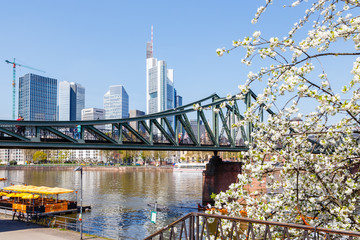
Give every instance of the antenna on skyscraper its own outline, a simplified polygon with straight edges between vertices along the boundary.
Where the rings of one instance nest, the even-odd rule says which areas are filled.
[[[147,42],[146,53],[146,57],[149,58],[153,58],[153,25],[151,25],[151,41],[149,42]]]
[[[153,25],[151,25],[151,44],[152,50],[151,48],[153,54]]]

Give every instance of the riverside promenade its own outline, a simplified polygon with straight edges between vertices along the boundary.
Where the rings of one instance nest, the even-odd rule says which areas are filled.
[[[20,239],[33,240],[31,239],[38,240],[76,240],[80,239],[80,233],[68,230],[62,230],[54,228],[49,228],[39,225],[32,223],[22,222],[24,221],[13,220],[8,216],[0,214],[0,239],[16,240]],[[84,234],[82,239],[90,239],[94,240],[101,239],[106,239],[104,238],[100,238],[92,236],[88,236]]]
[[[96,166],[84,165],[83,168],[84,171],[116,171],[120,172],[133,171],[145,171],[143,170],[152,171],[172,171],[173,169],[172,165],[156,166],[149,165],[145,166],[118,166],[120,165],[112,166]],[[38,164],[34,165],[14,165],[8,166],[4,165],[0,166],[0,170],[37,170],[35,171],[42,170],[52,170],[56,171],[61,170],[67,170],[72,171],[76,167],[80,165],[76,164],[70,165],[47,164],[41,165],[43,164],[36,165]]]

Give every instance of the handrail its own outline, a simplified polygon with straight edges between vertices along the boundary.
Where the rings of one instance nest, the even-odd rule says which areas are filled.
[[[110,225],[107,223],[101,223],[97,221],[88,220],[84,219],[86,220],[81,220],[83,221],[82,230],[84,233],[96,235],[102,237],[110,237],[114,239],[118,239],[120,237],[119,235],[119,231],[116,230],[118,226],[114,225]],[[54,215],[52,220],[49,221],[48,226],[51,227],[58,227],[72,230],[76,231],[80,231],[80,223],[79,219],[70,217]],[[70,219],[70,222],[66,221]],[[106,228],[106,233],[105,231]]]
[[[0,209],[0,214],[2,214],[6,216],[7,215],[8,215],[12,216],[13,214],[13,209],[9,207],[4,207],[3,205]]]
[[[210,218],[214,218],[220,220],[227,220],[232,222],[232,228],[230,232],[232,237],[234,231],[238,236],[239,234],[235,223],[244,223],[248,224],[247,231],[247,240],[252,234],[252,239],[255,239],[254,231],[252,225],[255,224],[265,225],[266,228],[261,237],[271,236],[270,226],[284,228],[284,238],[291,239],[287,229],[299,229],[304,231],[303,236],[310,240],[308,231],[317,235],[321,234],[325,234],[324,239],[330,239],[330,235],[344,235],[352,239],[352,237],[360,237],[360,232],[332,229],[298,224],[277,222],[252,219],[244,217],[234,217],[222,215],[209,214],[196,212],[192,212],[157,231],[144,239],[145,240],[151,240],[156,238],[163,239],[163,235],[166,233],[170,234],[170,239],[175,238],[174,228],[179,224],[181,224],[181,230],[179,234],[176,238],[182,239],[184,232],[186,240],[188,235],[190,239],[203,239],[203,235],[206,239],[210,239],[210,236],[215,234],[215,240],[218,233],[222,238],[231,239],[224,235],[221,221],[216,224],[216,230],[212,229],[212,233],[209,233],[207,220]],[[202,226],[199,224],[200,220],[204,220]],[[189,223],[186,223],[187,219]]]

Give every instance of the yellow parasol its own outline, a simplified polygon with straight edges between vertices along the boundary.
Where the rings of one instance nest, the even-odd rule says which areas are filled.
[[[23,192],[33,193],[44,194],[57,194],[70,193],[75,191],[73,190],[56,187],[53,188],[44,186],[38,187],[39,186],[34,186],[28,185],[30,186],[22,185],[15,185],[13,186],[5,187],[4,190],[14,191]]]
[[[8,193],[2,192],[0,192],[0,196],[7,196]]]
[[[22,197],[23,195],[23,193],[10,193],[6,195],[8,196],[6,197],[11,197],[9,198],[16,197]]]
[[[40,197],[40,195],[26,194],[25,193],[22,197],[22,199],[36,199]]]

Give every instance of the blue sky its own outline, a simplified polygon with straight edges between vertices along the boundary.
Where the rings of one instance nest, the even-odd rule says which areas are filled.
[[[150,28],[154,25],[154,57],[166,61],[169,68],[174,68],[174,81],[178,94],[182,95],[185,104],[209,95],[215,92],[222,96],[230,93],[235,94],[239,84],[244,82],[249,69],[239,62],[244,53],[236,50],[232,54],[219,58],[214,51],[220,47],[231,47],[231,41],[250,35],[256,30],[260,30],[267,39],[275,34],[282,36],[288,32],[293,22],[304,14],[303,8],[285,9],[276,5],[271,6],[273,10],[265,13],[265,18],[255,25],[250,23],[258,7],[264,4],[264,0],[241,1],[237,0],[217,1],[213,0],[151,1],[140,0],[136,1],[106,0],[102,1],[84,0],[65,0],[59,1],[37,0],[15,0],[0,2],[0,102],[0,119],[10,119],[12,111],[12,66],[3,61],[16,58],[19,63],[46,71],[45,74],[23,68],[17,68],[17,78],[29,72],[55,78],[59,81],[70,81],[82,84],[86,90],[86,107],[103,107],[103,96],[111,85],[123,84],[130,97],[130,109],[146,110],[145,96],[146,87],[145,64],[146,42],[150,40]]]

